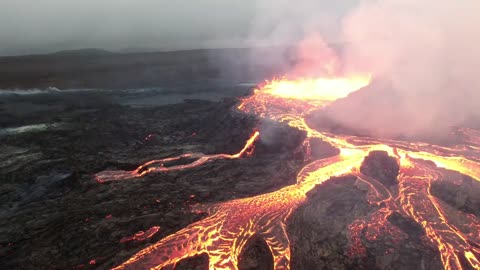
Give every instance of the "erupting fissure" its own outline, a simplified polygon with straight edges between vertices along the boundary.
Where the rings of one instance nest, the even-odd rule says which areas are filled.
[[[248,198],[219,203],[207,208],[208,216],[142,250],[114,269],[159,269],[174,265],[183,259],[202,254],[208,255],[210,269],[238,269],[239,256],[249,240],[260,236],[268,246],[274,261],[274,269],[290,269],[290,243],[286,228],[288,217],[307,199],[306,194],[316,186],[337,176],[352,174],[371,188],[366,197],[370,203],[381,207],[375,212],[352,223],[349,227],[350,247],[346,254],[352,257],[365,256],[366,250],[362,239],[373,241],[383,234],[389,234],[400,243],[405,236],[403,232],[388,221],[387,217],[394,212],[410,218],[420,225],[429,241],[438,248],[440,258],[445,269],[462,269],[466,267],[480,269],[480,237],[466,230],[479,231],[480,221],[473,214],[465,218],[471,223],[461,227],[451,223],[444,207],[431,193],[431,184],[444,177],[440,168],[457,171],[480,182],[480,133],[474,130],[460,129],[467,145],[461,145],[450,148],[426,144],[338,135],[318,131],[310,127],[305,119],[310,112],[321,108],[369,84],[371,76],[354,76],[350,77],[292,80],[285,79],[268,82],[257,89],[238,106],[239,110],[283,123],[308,133],[303,147],[309,148],[311,138],[318,138],[339,149],[340,153],[336,156],[313,161],[304,166],[298,175],[296,184],[282,188],[277,191]],[[95,175],[98,182],[104,182],[141,177],[149,173],[188,169],[216,159],[235,159],[252,152],[255,142],[261,135],[256,131],[238,154],[233,155],[223,154],[212,155],[196,154],[184,154],[177,157],[150,161],[132,171],[106,171]],[[400,173],[398,177],[398,192],[393,193],[377,180],[362,174],[359,167],[370,151],[387,151],[391,157],[395,157],[400,167]],[[190,157],[194,162],[184,165],[165,167],[164,163]],[[448,212],[457,215],[468,215],[450,208]],[[429,165],[419,160],[429,160],[437,166]],[[305,153],[310,153],[309,149],[305,149]]]

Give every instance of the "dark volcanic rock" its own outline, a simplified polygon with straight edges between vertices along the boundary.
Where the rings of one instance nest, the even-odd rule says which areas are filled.
[[[204,270],[208,269],[209,264],[208,266],[209,261],[208,257],[206,254],[204,254],[190,258],[185,259],[178,262],[176,266],[172,266],[168,268],[164,270]]]
[[[480,183],[470,177],[451,171],[446,171],[443,175],[445,178],[440,181],[436,181],[432,183],[431,193],[454,208],[463,212],[473,214],[478,217],[480,217]]]
[[[311,153],[313,159],[319,159],[331,156],[335,156],[335,155],[339,154],[340,151],[336,148],[335,148],[328,143],[325,142],[320,139],[316,138],[312,138],[310,141]]]
[[[256,143],[257,149],[252,157],[233,160],[217,160],[189,170],[148,175],[144,178],[99,185],[93,178],[94,173],[107,169],[132,169],[149,160],[178,155],[186,152],[221,153],[235,153],[240,150],[257,126],[257,120],[232,110],[235,101],[213,102],[192,100],[184,103],[159,107],[131,108],[104,103],[95,105],[100,107],[87,110],[74,107],[55,115],[71,127],[64,130],[47,130],[33,133],[29,132],[2,137],[0,149],[5,149],[0,155],[5,158],[0,162],[0,264],[2,269],[70,269],[83,265],[84,269],[107,269],[124,261],[143,248],[205,216],[203,213],[191,213],[191,206],[198,203],[212,203],[261,194],[293,183],[303,161],[292,159],[292,149],[299,147],[304,134],[286,126],[277,125],[273,127],[277,137],[273,144],[267,144],[260,140]],[[119,243],[123,237],[130,236],[139,231],[145,231],[154,226],[160,226],[160,231],[151,238],[142,242]],[[199,261],[186,261],[186,269],[194,269],[203,263],[201,256]],[[50,112],[36,113],[38,118],[50,119]],[[248,257],[244,264],[253,268],[255,264]],[[280,142],[290,141],[283,148],[279,148]]]
[[[396,180],[399,170],[399,166],[395,158],[389,156],[387,152],[381,151],[372,151],[364,160],[361,166],[360,172],[381,182],[387,186],[395,185],[399,182]]]
[[[264,241],[260,239],[254,239],[248,242],[245,249],[240,256],[239,261],[239,270],[268,270],[273,269],[273,257],[268,247]]]
[[[259,131],[261,135],[259,143],[256,148],[255,155],[266,155],[286,153],[292,154],[297,147],[302,144],[306,136],[305,132],[297,130],[297,129],[280,125],[277,123],[266,120],[262,120],[259,124]]]
[[[425,235],[425,232],[424,232],[422,227],[413,220],[411,218],[407,218],[401,215],[397,212],[393,212],[392,214],[387,217],[387,220],[395,226],[400,229],[404,232],[412,236],[412,237],[419,238]]]
[[[331,180],[317,187],[309,193],[309,198],[307,203],[299,208],[290,218],[288,226],[288,233],[291,241],[292,249],[292,269],[351,269],[360,267],[346,255],[348,240],[346,232],[349,225],[357,218],[366,215],[369,211],[369,205],[365,197],[367,192],[357,189],[354,185],[356,178],[352,176],[348,176]],[[364,269],[374,269],[371,266]]]
[[[396,213],[392,214],[386,219],[406,233],[399,241],[398,236],[387,233],[380,234],[374,239],[369,240],[365,237],[366,229],[362,230],[362,242],[366,249],[366,254],[362,256],[351,257],[347,254],[350,246],[349,230],[348,226],[356,220],[364,220],[365,217],[372,222],[368,217],[378,209],[367,202],[366,191],[358,189],[355,184],[356,178],[352,176],[333,178],[309,192],[307,202],[296,211],[289,220],[288,231],[292,247],[292,269],[393,269],[429,269],[434,270],[443,268],[438,253],[435,247],[429,245],[423,236],[423,230],[410,220]]]

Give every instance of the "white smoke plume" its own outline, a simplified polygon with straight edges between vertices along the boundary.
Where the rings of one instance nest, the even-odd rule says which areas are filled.
[[[439,136],[449,132],[452,127],[469,123],[480,115],[480,76],[476,74],[480,69],[480,18],[476,14],[480,8],[480,1],[472,0],[453,1],[437,0],[386,0],[340,1],[332,6],[331,1],[284,1],[262,0],[258,6],[257,19],[254,24],[250,41],[255,45],[272,44],[276,45],[289,44],[295,47],[295,61],[291,61],[285,53],[255,54],[251,61],[287,66],[290,75],[305,77],[319,75],[345,74],[361,72],[371,73],[374,78],[372,85],[333,106],[326,113],[339,124],[373,135],[395,137]]]
[[[476,73],[480,70],[480,49],[477,45],[480,41],[480,21],[475,11],[480,9],[480,2],[472,0],[452,1],[414,0],[386,0],[382,1],[363,1],[345,17],[343,27],[344,38],[347,43],[344,59],[349,68],[367,70],[380,79],[389,80],[387,86],[376,89],[373,85],[368,98],[362,100],[365,104],[356,103],[350,114],[338,113],[336,117],[349,126],[358,126],[378,135],[429,136],[445,134],[454,126],[462,125],[480,112],[480,79]]]

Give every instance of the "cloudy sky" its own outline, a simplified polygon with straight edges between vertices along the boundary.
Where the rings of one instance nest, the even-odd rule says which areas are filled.
[[[318,29],[331,32],[338,27],[336,24],[341,16],[357,1],[351,0],[327,1],[305,1],[305,4],[282,0],[71,0],[0,0],[0,55],[24,54],[49,52],[66,49],[89,48],[102,48],[112,50],[135,49],[156,49],[165,50],[210,47],[242,47],[255,36],[269,35],[281,24],[282,31],[296,31],[295,24],[304,24],[309,16],[314,16]],[[310,6],[310,14],[304,14],[306,5]],[[276,37],[284,34],[275,33]]]

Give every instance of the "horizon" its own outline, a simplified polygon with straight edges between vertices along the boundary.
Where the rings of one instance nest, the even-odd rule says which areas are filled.
[[[119,50],[111,50],[102,48],[88,47],[84,48],[79,48],[58,50],[28,54],[1,55],[0,54],[0,58],[17,57],[42,56],[57,55],[55,54],[70,53],[84,52],[91,51],[92,53],[95,51],[108,53],[113,54],[130,54],[153,53],[162,53],[191,51],[224,50],[232,49],[233,50],[240,49],[244,49],[246,50],[255,48],[241,47],[221,47],[203,48],[181,49],[183,48],[175,49],[166,49],[144,48],[127,48]]]
[[[0,56],[11,56],[45,54],[59,51],[89,48],[100,48],[116,52],[132,49],[136,51],[159,51],[188,50],[202,48],[221,48],[242,47],[263,42],[270,44],[282,43],[282,40],[260,40],[276,34],[279,29],[287,28],[294,32],[302,32],[303,18],[297,14],[302,9],[285,1],[230,0],[226,1],[207,0],[197,3],[186,3],[161,0],[143,0],[132,2],[125,0],[116,1],[110,0],[95,1],[87,0],[80,2],[49,0],[38,2],[19,0],[3,3],[0,12],[0,35],[2,39],[0,46]],[[347,11],[354,7],[357,0],[342,0],[333,4],[323,0],[314,4],[319,11],[314,16],[319,19],[318,30],[333,38],[335,32],[340,26],[340,21]]]

